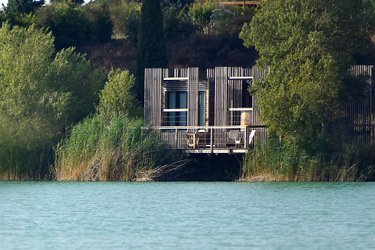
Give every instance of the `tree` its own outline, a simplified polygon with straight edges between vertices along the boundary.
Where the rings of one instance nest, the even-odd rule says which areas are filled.
[[[108,81],[103,89],[100,94],[100,102],[98,108],[99,114],[103,117],[109,120],[109,119],[123,115],[130,117],[136,117],[140,114],[139,105],[137,102],[135,92],[135,77],[128,72],[130,71],[112,70],[108,76]]]
[[[218,6],[217,1],[215,0],[204,0],[206,1],[193,3],[190,7],[189,12],[189,16],[191,17],[193,24],[197,26],[197,27],[205,32],[208,32],[208,26],[211,20],[212,15],[214,11]]]
[[[8,21],[12,26],[16,25],[24,27],[27,27],[35,23],[35,19],[32,14],[40,7],[45,3],[44,0],[37,1],[31,0],[9,0],[7,6],[2,6],[5,11],[0,11],[0,24],[4,21]]]
[[[38,1],[32,0],[8,0],[8,3],[6,9],[5,7],[6,12],[11,13],[16,13],[29,14],[34,12],[35,10],[36,9],[43,5],[46,2],[43,0]]]
[[[138,48],[137,63],[137,77],[138,81],[137,88],[137,95],[139,100],[143,102],[143,91],[144,69],[150,67],[163,67],[167,64],[164,32],[163,21],[163,17],[160,4],[160,0],[144,0],[141,11],[141,20],[139,32]]]
[[[110,0],[102,2],[98,1],[93,2],[92,4],[101,6],[105,6],[108,10],[111,20],[113,24],[113,36],[117,39],[121,39],[125,38],[132,42],[137,43],[141,12],[141,8],[142,4],[138,2],[134,1]]]
[[[6,15],[4,11],[2,10],[0,10],[0,24],[1,24],[6,21]]]
[[[83,10],[78,5],[70,3],[57,3],[40,9],[36,12],[37,22],[38,27],[49,28],[52,32],[55,37],[55,45],[58,50],[72,46],[79,46],[84,44],[88,42],[90,37],[90,23]]]
[[[91,3],[82,6],[72,3],[58,2],[39,9],[35,12],[37,27],[49,28],[56,38],[55,45],[58,50],[72,46],[78,47],[90,43],[102,43],[107,42],[111,39],[113,26],[111,20],[109,12],[106,5]]]
[[[48,173],[48,165],[53,157],[52,148],[65,133],[65,129],[83,118],[95,110],[95,105],[98,101],[99,90],[104,82],[104,74],[100,71],[94,69],[90,62],[81,55],[76,53],[71,49],[64,49],[56,54],[54,47],[54,39],[51,33],[39,30],[32,26],[26,29],[16,26],[11,29],[8,24],[4,24],[0,31],[0,92],[0,176],[5,175],[12,177],[18,177],[41,178]]]
[[[182,37],[186,37],[195,32],[195,28],[193,24],[192,25],[191,19],[189,15],[189,6],[192,1],[190,0],[163,0],[162,3],[162,10],[164,19],[165,27],[165,31],[166,41],[171,40]]]
[[[342,115],[343,111],[340,106],[340,98],[343,94],[343,77],[350,66],[355,63],[354,56],[362,52],[367,46],[372,28],[368,9],[361,1],[341,0],[304,0],[300,1],[290,0],[264,0],[261,7],[250,24],[244,26],[241,35],[246,46],[255,46],[260,56],[257,64],[263,67],[270,66],[270,72],[265,79],[257,82],[252,90],[257,97],[263,121],[288,144],[311,151],[317,150],[332,133],[336,120]]]
[[[89,38],[90,42],[98,43],[102,43],[110,41],[112,36],[113,24],[111,20],[109,11],[107,5],[102,5],[93,3],[91,4],[86,4],[83,8],[84,13],[90,24],[90,36]]]

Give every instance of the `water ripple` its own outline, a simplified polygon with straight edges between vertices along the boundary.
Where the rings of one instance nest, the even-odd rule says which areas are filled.
[[[363,249],[373,247],[375,242],[375,184],[371,183],[92,183],[24,182],[0,182],[0,249],[121,249],[125,248],[168,249],[195,249],[199,248],[210,249],[256,248],[265,249]]]

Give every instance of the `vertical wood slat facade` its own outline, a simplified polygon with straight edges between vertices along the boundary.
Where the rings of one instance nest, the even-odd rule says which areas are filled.
[[[366,82],[365,91],[363,95],[359,98],[353,99],[346,102],[347,115],[346,118],[345,123],[349,124],[360,125],[368,125],[372,123],[373,105],[373,66],[369,65],[355,65],[350,70],[351,75],[355,76],[364,77]]]
[[[161,126],[162,116],[162,89],[163,73],[163,69],[156,68],[152,69],[147,68],[145,71],[145,83],[144,90],[145,88],[144,95],[144,119],[146,123],[152,126]]]
[[[375,144],[375,123],[374,110],[373,95],[374,91],[373,76],[373,65],[358,65],[351,67],[350,72],[352,76],[365,77],[361,80],[366,80],[365,90],[362,96],[349,100],[344,100],[346,107],[346,115],[343,122],[345,127],[351,131],[354,137],[360,142],[364,144],[373,145]]]
[[[206,72],[206,79],[208,91],[207,99],[208,105],[208,114],[207,112],[208,118],[208,124],[209,126],[213,126],[215,123],[215,94],[216,96],[215,89],[215,70],[213,69],[207,69]]]
[[[215,70],[215,81],[214,79],[215,85],[215,119],[214,124],[217,126],[224,126],[228,124],[227,118],[228,116],[228,106],[227,85],[227,80],[228,76],[227,67],[216,67]]]
[[[229,80],[230,77],[254,76],[254,80],[262,77],[266,74],[266,70],[260,70],[255,67],[253,68],[245,69],[238,67],[217,67],[214,69],[207,69],[206,84],[199,83],[199,68],[194,68],[174,69],[171,76],[169,69],[146,69],[145,74],[144,109],[145,113],[144,118],[146,123],[152,126],[163,126],[163,109],[166,104],[165,89],[167,85],[163,83],[163,79],[168,77],[183,78],[187,78],[188,106],[188,110],[187,126],[198,126],[198,105],[199,91],[206,86],[207,100],[206,114],[209,126],[227,126],[231,124],[229,117],[229,108],[241,107],[244,90],[244,86],[242,80]],[[252,120],[254,125],[263,125],[257,117],[256,101],[254,97],[252,100],[253,112]],[[176,85],[168,85],[169,91],[184,90],[183,83]]]
[[[188,78],[188,111],[188,120],[187,122],[188,126],[198,126],[198,105],[199,85],[199,69],[197,68],[189,68],[187,72]]]

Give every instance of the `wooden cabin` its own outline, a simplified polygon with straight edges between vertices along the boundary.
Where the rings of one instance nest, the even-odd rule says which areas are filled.
[[[363,144],[368,145],[375,145],[375,104],[373,100],[375,90],[374,85],[374,66],[370,65],[357,65],[352,67],[349,71],[351,75],[363,78],[368,83],[365,84],[363,92],[359,94],[358,98],[353,98],[345,101],[346,115],[343,117],[342,122],[352,135]]]
[[[255,99],[250,94],[248,89],[254,80],[264,77],[266,70],[262,70],[255,67],[251,68],[229,67],[217,67],[212,69],[208,69],[202,74],[198,68],[188,68],[171,70],[158,68],[145,70],[144,103],[144,116],[145,122],[160,132],[162,138],[173,148],[180,149],[190,153],[244,153],[254,145],[254,141],[266,136],[266,128],[258,118]]]
[[[250,95],[248,88],[255,80],[263,78],[269,69],[230,67],[214,67],[203,72],[196,68],[171,69],[153,68],[145,69],[144,96],[144,118],[146,123],[160,133],[161,138],[169,144],[171,148],[178,149],[188,153],[244,153],[253,148],[255,143],[267,139],[267,126],[260,121],[258,114],[258,109],[255,97]],[[362,98],[345,102],[347,115],[343,118],[343,122],[349,130],[367,143],[375,144],[374,116],[372,98],[373,91],[372,76],[373,66],[354,66],[349,73],[355,76],[367,76],[368,88]]]

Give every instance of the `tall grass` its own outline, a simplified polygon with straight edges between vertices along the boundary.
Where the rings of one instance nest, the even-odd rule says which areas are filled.
[[[56,144],[59,139],[58,135],[45,120],[44,123],[37,119],[24,118],[16,123],[8,117],[0,114],[0,180],[34,180],[49,179],[48,172],[49,164],[53,162],[53,154],[52,147]]]
[[[266,143],[260,144],[252,151],[247,154],[244,159],[242,175],[242,180],[281,181],[364,181],[373,179],[375,176],[375,147],[361,144],[354,140],[342,144],[336,147],[332,152],[320,153],[312,155],[294,148],[289,148],[276,138],[271,136]]]
[[[139,173],[153,168],[163,163],[168,157],[164,148],[164,144],[157,136],[154,132],[142,129],[143,123],[141,119],[131,119],[126,116],[121,116],[115,117],[106,122],[101,116],[97,115],[91,118],[88,118],[74,127],[68,137],[56,147],[56,153],[54,171],[57,180],[77,180],[86,181],[90,180],[97,181],[121,180],[128,181],[136,179]]]

